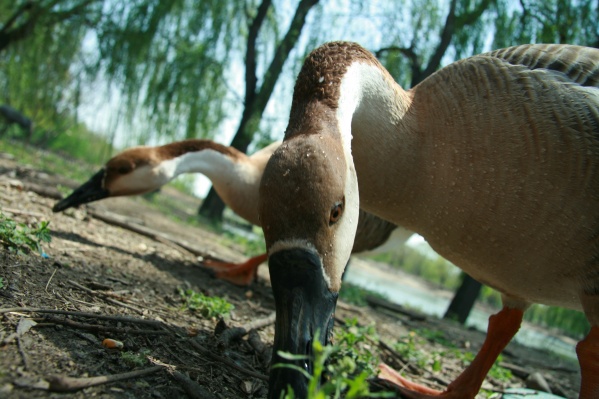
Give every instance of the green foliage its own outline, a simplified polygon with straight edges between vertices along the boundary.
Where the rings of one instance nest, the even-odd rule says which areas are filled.
[[[0,289],[3,289],[4,287],[4,281],[3,277],[0,277]]]
[[[586,317],[582,312],[570,309],[535,304],[528,309],[524,315],[524,319],[533,323],[549,328],[555,329],[576,339],[580,339],[588,333],[590,329],[590,325]]]
[[[400,338],[394,346],[394,348],[405,360],[418,366],[419,368],[429,370],[432,372],[438,372],[442,371],[444,359],[457,359],[462,363],[462,367],[466,367],[474,360],[475,356],[472,352],[459,350],[454,343],[448,340],[443,332],[438,330],[419,329],[410,332],[405,336]],[[511,371],[498,365],[503,359],[499,356],[487,375],[499,381],[509,381],[513,377]],[[444,347],[437,350],[428,351],[423,349],[428,347],[424,341],[425,339],[436,343]]]
[[[148,362],[147,356],[152,352],[148,349],[142,349],[138,352],[133,352],[127,351],[121,352],[121,357],[124,362],[129,366],[133,368],[134,367],[141,367],[147,364]]]
[[[228,315],[234,306],[223,298],[206,296],[202,293],[198,293],[190,289],[186,290],[181,290],[180,288],[179,293],[182,299],[185,303],[182,309],[186,309],[197,312],[206,318],[221,317]]]
[[[245,255],[250,257],[255,256],[262,254],[266,252],[266,247],[262,232],[261,231],[257,232],[253,231],[255,233],[259,233],[258,238],[249,237],[241,235],[225,230],[223,232],[224,242],[228,241],[231,243],[241,246]]]
[[[378,254],[373,257],[375,260],[386,263],[392,266],[414,275],[419,276],[430,282],[451,290],[456,289],[459,285],[460,281],[457,267],[440,257],[432,259],[415,249],[405,245],[395,251],[396,252],[388,253]]]
[[[493,47],[497,48],[526,43],[568,43],[595,47],[599,45],[599,3],[593,0],[566,1],[562,0],[521,1],[518,7],[514,7],[514,2],[507,0],[496,1],[497,16],[494,20],[495,28],[495,34],[493,40]]]
[[[423,345],[424,341],[415,331],[411,331],[408,335],[399,339],[394,346],[394,348],[403,358],[412,363],[417,365],[421,368],[426,368],[429,363],[430,363],[431,359],[427,354],[418,348]]]
[[[39,141],[34,137],[33,143],[57,152],[62,154],[66,154],[75,159],[83,160],[87,163],[97,165],[101,165],[109,159],[114,149],[107,138],[91,131],[83,123],[72,123],[64,130],[45,141]]]
[[[49,173],[58,174],[71,179],[83,182],[87,180],[91,175],[97,171],[98,167],[84,162],[94,158],[93,154],[87,153],[76,154],[83,162],[78,162],[72,158],[52,152],[45,151],[40,149],[10,140],[0,140],[0,151],[9,153],[15,156],[21,164],[26,164]],[[69,188],[68,192],[72,191]]]
[[[575,310],[558,307],[534,304],[524,313],[524,319],[530,322],[547,328],[552,329],[576,339],[580,339],[588,333],[590,326],[586,316],[582,312]],[[489,287],[483,285],[479,298],[480,301],[496,309],[502,308],[501,294],[495,290]]]
[[[487,286],[483,285],[478,299],[483,303],[487,304],[496,309],[501,309],[502,305],[501,294],[497,291]]]
[[[225,2],[214,0],[195,2],[180,0],[166,2],[158,0],[135,0],[127,2],[113,2],[107,6],[106,21],[97,28],[97,39],[101,55],[97,60],[99,68],[111,82],[119,88],[124,95],[125,108],[130,124],[141,136],[137,139],[143,142],[158,136],[176,138],[206,137],[211,135],[224,117],[227,104],[223,101],[228,87],[223,75],[232,50],[237,49],[242,38],[239,29],[246,26],[246,11],[244,2]]]
[[[44,132],[61,131],[66,128],[64,116],[72,115],[72,107],[78,103],[77,79],[81,71],[81,63],[83,57],[79,58],[84,36],[89,26],[97,21],[98,12],[101,5],[99,1],[79,0],[40,0],[33,3],[28,11],[18,14],[23,2],[19,1],[3,2],[0,6],[0,28],[10,28],[15,32],[19,32],[19,26],[24,28],[18,35],[19,40],[12,41],[8,46],[0,51],[0,103],[6,103],[17,109],[34,121],[36,128]],[[19,16],[12,25],[8,26],[11,16]]]
[[[195,197],[195,193],[194,189],[195,183],[195,176],[191,174],[185,174],[179,176],[175,179],[168,183],[177,190],[181,192],[190,196]]]
[[[511,370],[505,368],[499,365],[503,360],[503,356],[499,355],[489,372],[488,375],[489,376],[500,381],[506,382],[512,379],[513,377]]]
[[[338,349],[331,354],[328,367],[331,375],[338,374],[338,368],[347,371],[346,366],[351,364],[353,371],[346,376],[351,377],[356,377],[361,373],[365,371],[370,375],[376,374],[376,366],[380,363],[372,348],[378,346],[378,336],[374,324],[366,326],[359,326],[357,318],[354,318],[345,320],[345,325],[341,328],[335,328],[334,340],[335,345]]]
[[[444,331],[435,329],[433,330],[425,328],[417,329],[417,334],[422,337],[432,342],[435,342],[449,348],[454,348],[456,347],[454,343],[447,339]]]
[[[383,299],[387,299],[386,296],[377,292],[366,289],[350,283],[344,282],[339,293],[339,298],[344,301],[358,306],[367,306],[366,297],[371,296],[377,297]]]
[[[393,393],[371,393],[366,379],[373,373],[375,360],[368,350],[368,346],[360,347],[370,340],[376,339],[373,327],[358,327],[356,320],[350,320],[346,326],[350,331],[336,335],[337,344],[324,346],[318,340],[314,340],[312,345],[313,359],[313,372],[311,376],[302,368],[292,364],[277,364],[272,367],[286,367],[294,369],[303,374],[308,380],[308,390],[307,399],[313,399],[344,398],[348,399],[367,398],[394,397]],[[280,356],[289,360],[307,360],[305,356],[294,355],[287,353],[279,352]],[[281,394],[280,399],[295,399],[294,391],[290,390]],[[365,369],[360,367],[366,365]]]
[[[13,220],[0,212],[0,243],[4,248],[22,255],[31,251],[36,251],[40,254],[43,254],[42,243],[51,241],[50,231],[48,227],[50,221],[42,221],[38,223],[33,228],[21,223],[17,223]]]

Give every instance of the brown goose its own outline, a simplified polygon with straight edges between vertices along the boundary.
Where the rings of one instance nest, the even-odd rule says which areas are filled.
[[[308,354],[313,340],[327,341],[342,275],[355,233],[359,208],[423,235],[436,251],[480,281],[502,292],[504,309],[490,318],[487,337],[473,363],[442,393],[411,383],[383,365],[382,377],[398,384],[403,395],[412,398],[474,398],[495,359],[519,328],[524,310],[533,302],[583,310],[593,328],[577,347],[582,373],[580,398],[599,399],[599,50],[567,45],[523,45],[476,56],[448,65],[409,91],[404,91],[370,53],[355,43],[337,42],[323,45],[308,56],[297,79],[285,140],[268,162],[261,182],[259,212],[266,240],[271,278],[277,309],[273,364],[286,362],[277,351]],[[289,384],[299,398],[306,395],[306,379],[292,368],[273,368],[270,377],[270,398],[276,398]],[[303,365],[311,371],[310,361]]]
[[[210,178],[216,190],[226,204],[237,214],[251,223],[260,226],[257,211],[259,184],[266,163],[280,142],[273,143],[249,156],[231,147],[221,145],[212,141],[192,139],[155,147],[146,146],[127,149],[109,160],[103,168],[66,198],[54,204],[53,212],[59,212],[71,207],[110,197],[142,194],[156,190],[182,173],[201,173]],[[394,245],[400,245],[408,239],[411,233],[392,224],[366,213],[361,213],[359,225],[354,246],[354,253],[373,250],[388,240],[394,230]],[[216,271],[216,276],[239,285],[248,285],[254,280],[258,266],[266,260],[266,253],[252,258],[241,264],[227,263],[205,260],[205,264]]]

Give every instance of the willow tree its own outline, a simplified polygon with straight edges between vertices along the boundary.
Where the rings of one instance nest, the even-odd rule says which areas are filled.
[[[0,2],[0,94],[0,103],[8,104],[34,120],[37,127],[46,132],[55,132],[62,129],[65,122],[72,113],[73,104],[77,104],[77,96],[73,66],[78,60],[82,41],[89,25],[94,25],[100,20],[101,10],[101,1],[85,0],[41,0],[35,2],[29,1]]]
[[[37,29],[45,29],[60,25],[65,26],[78,27],[82,25],[82,18],[90,22],[94,20],[93,15],[97,16],[98,7],[93,5],[102,2],[98,0],[46,0],[28,1],[17,1],[3,2],[0,6],[0,52],[15,44],[32,36]]]
[[[239,126],[230,145],[245,153],[258,129],[263,113],[272,94],[276,83],[279,78],[285,62],[299,38],[307,16],[311,8],[318,3],[318,0],[300,0],[285,35],[280,39],[275,40],[279,43],[275,47],[271,61],[259,80],[262,84],[258,85],[257,59],[258,55],[258,36],[268,11],[271,6],[271,0],[263,0],[258,8],[255,16],[249,25],[246,45],[245,60],[245,86],[244,107]],[[212,187],[199,210],[199,214],[212,220],[220,220],[225,206]]]
[[[245,1],[225,2],[214,0],[193,1],[189,0],[162,1],[158,0],[41,0],[39,1],[3,2],[0,6],[0,83],[4,97],[2,101],[25,113],[48,131],[62,132],[61,121],[76,119],[78,108],[84,96],[102,96],[90,86],[98,82],[113,89],[120,94],[122,106],[112,112],[127,115],[131,136],[137,135],[137,142],[144,142],[151,138],[181,138],[213,135],[226,112],[223,101],[227,88],[223,75],[230,53],[234,51],[243,32],[238,31],[246,11]]]
[[[212,137],[227,111],[223,100],[227,91],[227,83],[224,76],[232,52],[238,50],[243,32],[239,30],[246,14],[246,1],[235,1],[205,0],[201,1],[181,0],[166,1],[156,0],[113,1],[105,5],[111,10],[106,20],[94,29],[99,49],[98,68],[104,78],[119,89],[131,128],[139,134],[138,141],[144,142],[150,139],[177,139],[199,137]]]

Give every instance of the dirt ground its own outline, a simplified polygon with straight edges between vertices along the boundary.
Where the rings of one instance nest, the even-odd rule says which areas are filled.
[[[3,154],[0,158],[0,210],[18,221],[29,224],[49,219],[53,240],[44,246],[47,256],[17,256],[0,249],[0,273],[4,286],[0,291],[0,398],[64,397],[73,398],[187,398],[189,389],[202,398],[266,398],[269,352],[275,331],[272,322],[257,330],[259,334],[225,343],[217,333],[225,328],[215,319],[206,319],[183,308],[178,289],[191,289],[208,295],[226,298],[235,308],[225,322],[228,327],[244,326],[253,321],[265,319],[275,311],[266,266],[260,266],[259,279],[249,287],[239,287],[216,279],[200,265],[196,255],[165,240],[156,240],[104,222],[93,216],[91,210],[112,212],[136,221],[142,225],[185,241],[215,257],[233,261],[246,259],[239,248],[225,246],[221,237],[205,229],[180,224],[159,213],[142,198],[111,199],[59,214],[50,212],[55,200],[28,190],[28,183],[49,187],[72,182],[28,168]],[[382,341],[391,344],[415,329],[440,330],[456,347],[476,352],[485,337],[482,333],[431,318],[422,318],[339,303],[337,319],[356,317],[364,326],[374,321]],[[508,381],[489,378],[483,387],[497,392],[496,397],[506,388],[525,386],[524,377],[535,372],[541,373],[555,392],[570,399],[577,396],[579,373],[575,363],[560,360],[545,353],[510,343],[503,360],[513,366],[515,376]],[[395,367],[403,367],[409,377],[437,388],[455,378],[463,368],[463,362],[447,356],[440,371],[436,372],[419,367],[379,347],[382,359]],[[119,375],[140,370],[148,373],[116,382],[104,383],[65,394],[52,392],[65,383],[89,383],[91,377]],[[422,340],[417,349],[424,352],[437,353],[444,348],[435,340]],[[124,349],[105,349],[101,343],[106,338],[123,341]],[[195,212],[197,200],[179,198],[189,214]],[[123,352],[134,354],[143,361],[138,364],[124,356]],[[63,313],[30,312],[40,308],[44,310],[57,310]],[[181,196],[165,188],[160,195]],[[38,324],[28,326],[28,319]]]

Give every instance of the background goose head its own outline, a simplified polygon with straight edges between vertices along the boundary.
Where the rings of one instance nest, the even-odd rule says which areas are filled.
[[[313,130],[307,130],[287,141],[274,153],[266,167],[261,183],[259,209],[269,256],[269,270],[275,298],[277,315],[272,365],[283,363],[278,351],[310,356],[314,339],[326,344],[333,325],[333,316],[344,269],[351,252],[358,221],[359,204],[356,172],[346,161],[341,142],[334,136],[338,134],[335,126],[319,129],[318,134],[312,134]],[[297,397],[306,397],[306,379],[297,371],[287,367],[274,367],[271,372],[269,392],[276,397],[285,387],[287,382],[293,381],[292,387]],[[311,362],[307,359],[295,362],[309,373],[313,372]]]
[[[76,189],[66,198],[54,205],[53,212],[59,212],[69,208],[109,197],[142,194],[156,190],[173,178],[176,163],[165,161],[156,147],[136,147],[124,151],[112,158],[95,174],[85,183]]]

